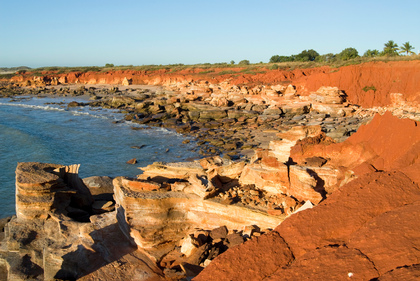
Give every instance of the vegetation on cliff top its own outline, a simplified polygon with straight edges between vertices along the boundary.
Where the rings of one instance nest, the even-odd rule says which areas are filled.
[[[73,72],[100,72],[124,70],[145,71],[163,71],[173,73],[187,69],[191,70],[198,69],[197,74],[203,74],[214,73],[214,75],[220,75],[240,73],[252,74],[261,73],[268,70],[290,70],[302,68],[310,68],[324,66],[329,66],[334,68],[354,64],[358,64],[373,61],[393,61],[416,60],[420,59],[420,55],[416,55],[413,51],[414,47],[407,41],[400,48],[392,39],[385,43],[382,51],[368,49],[361,57],[355,48],[350,47],[343,50],[337,54],[329,53],[321,55],[316,51],[312,49],[305,50],[298,54],[289,56],[275,55],[271,57],[268,63],[261,63],[251,64],[249,60],[242,60],[236,64],[233,60],[229,63],[225,62],[219,63],[204,63],[192,65],[185,65],[181,63],[168,65],[144,65],[140,66],[126,65],[115,66],[114,64],[108,63],[101,67],[96,66],[74,67],[60,67],[54,66],[32,69],[28,67],[0,68],[0,78],[9,79],[15,75],[21,75],[27,73],[28,75],[41,76],[47,73],[54,73],[59,74]],[[221,68],[228,68],[223,71],[214,71]]]

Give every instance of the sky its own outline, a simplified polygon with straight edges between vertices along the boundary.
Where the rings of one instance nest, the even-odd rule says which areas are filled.
[[[209,1],[175,0],[134,1],[84,0],[61,1],[31,0],[0,0],[0,67],[28,66],[33,68],[48,66],[102,66],[108,63],[116,65],[152,65],[214,63],[248,60],[252,63],[268,62],[271,56],[297,54],[304,50],[313,49],[321,54],[338,53],[349,47],[356,48],[361,56],[368,48],[382,50],[385,42],[392,40],[400,46],[408,40],[418,54],[420,49],[420,0],[276,0],[241,1],[233,0],[213,0]]]

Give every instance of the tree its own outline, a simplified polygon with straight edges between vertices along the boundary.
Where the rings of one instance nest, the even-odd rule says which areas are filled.
[[[409,44],[411,43],[407,42],[405,42],[400,48],[400,52],[398,53],[406,53],[406,55],[407,55],[411,54],[409,55],[415,54],[412,50],[415,48]]]
[[[380,55],[380,52],[377,50],[376,49],[372,50],[368,49],[364,54],[363,56],[366,57],[376,57]]]
[[[231,65],[234,65],[236,63],[234,62],[236,61],[232,60],[230,62]]]
[[[358,51],[354,48],[350,48],[352,47],[344,49],[339,55],[338,55],[341,60],[347,60],[355,58],[359,56],[358,53]]]
[[[382,55],[389,56],[398,56],[398,51],[397,53],[398,47],[398,46],[393,40],[389,40],[388,42],[384,44],[384,48],[382,54]]]
[[[295,57],[297,61],[314,61],[319,55],[319,53],[312,49],[308,49],[310,50],[305,50],[303,51]]]
[[[332,53],[328,53],[323,55],[318,56],[315,60],[318,62],[326,62],[328,63],[336,61],[336,55]]]
[[[238,65],[249,65],[250,64],[249,60],[243,60],[239,62]]]
[[[107,63],[106,65],[105,63],[105,67],[114,67],[114,64]]]
[[[275,55],[271,57],[269,62],[271,63],[288,62],[292,61],[294,60],[294,56],[283,56]]]

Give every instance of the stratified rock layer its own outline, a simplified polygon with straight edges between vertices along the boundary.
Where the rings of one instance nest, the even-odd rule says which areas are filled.
[[[152,248],[161,244],[178,241],[188,234],[193,232],[195,228],[208,229],[213,229],[217,227],[224,226],[230,229],[241,229],[245,226],[253,225],[257,225],[261,228],[274,228],[285,218],[280,216],[271,216],[265,213],[242,207],[223,204],[210,200],[206,200],[194,194],[189,194],[182,192],[164,191],[160,190],[154,191],[141,190],[130,187],[129,181],[119,177],[114,180],[115,197],[117,204],[118,215],[118,220],[122,230],[130,239],[133,239],[135,244],[143,248]]]

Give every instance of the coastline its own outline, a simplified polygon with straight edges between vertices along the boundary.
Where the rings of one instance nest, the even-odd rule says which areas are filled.
[[[113,181],[96,185],[95,181],[81,183],[77,175],[79,167],[37,163],[19,163],[16,173],[18,215],[5,225],[4,249],[0,254],[0,258],[10,265],[8,274],[22,279],[28,271],[43,278],[91,280],[121,276],[123,281],[138,276],[140,268],[143,279],[178,280],[194,277],[198,280],[248,278],[258,279],[293,275],[295,265],[298,273],[307,276],[325,273],[301,268],[309,255],[313,268],[324,268],[316,262],[325,260],[337,267],[334,272],[358,274],[370,280],[413,263],[418,257],[396,259],[380,265],[384,257],[364,243],[366,237],[378,237],[378,225],[390,228],[400,217],[410,231],[418,228],[418,223],[406,219],[418,212],[419,184],[419,148],[420,134],[418,120],[420,113],[415,102],[409,103],[402,94],[391,93],[393,101],[380,107],[364,108],[349,101],[350,96],[337,87],[323,86],[307,95],[300,95],[296,85],[274,85],[249,88],[227,84],[192,83],[184,81],[168,88],[146,89],[140,86],[72,85],[21,91],[38,95],[48,94],[89,97],[90,106],[118,109],[125,114],[125,119],[149,126],[169,128],[197,139],[203,157],[195,162],[155,163],[141,168],[144,172],[137,178],[116,177]],[[419,241],[414,235],[405,245],[399,234],[391,240],[399,242],[401,258],[411,251],[410,245]],[[52,236],[51,232],[58,224],[60,236],[44,250],[43,246]],[[37,236],[31,241],[23,230],[29,227]],[[254,255],[268,261],[263,264],[255,261]],[[25,258],[30,260],[29,267],[20,265]],[[118,250],[115,245],[116,240],[123,246]],[[372,264],[382,266],[378,271]],[[21,256],[14,256],[17,248]],[[74,102],[73,106],[85,106]],[[382,249],[386,243],[375,248]]]

